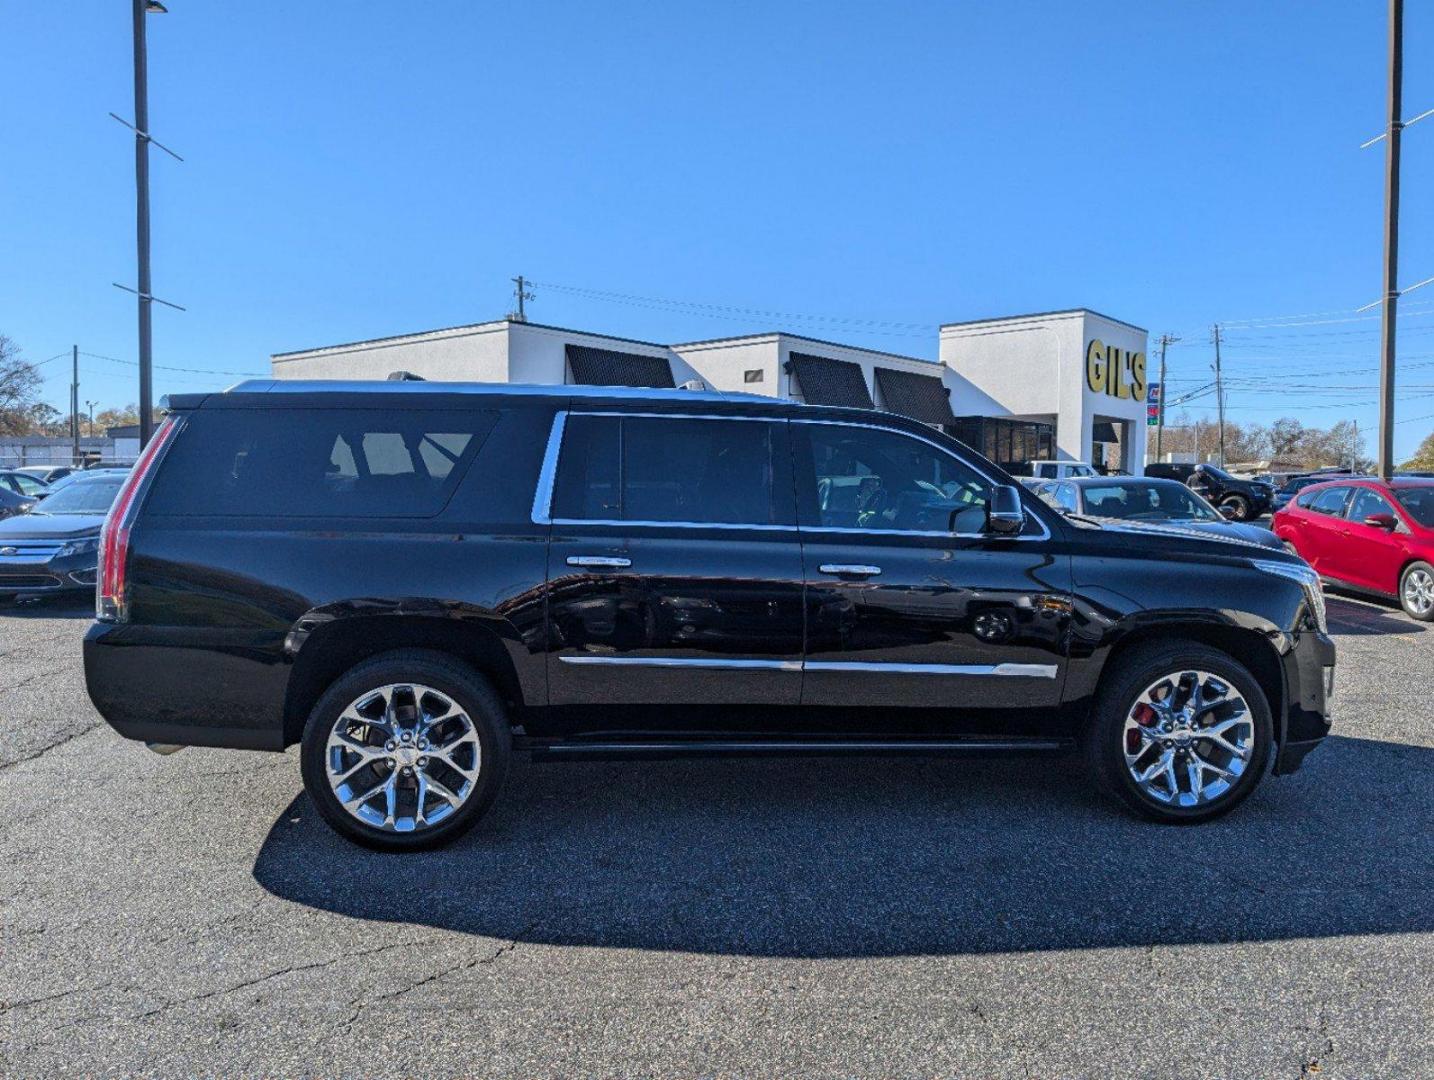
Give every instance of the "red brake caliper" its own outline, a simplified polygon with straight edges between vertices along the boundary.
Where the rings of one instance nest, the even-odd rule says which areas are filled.
[[[1158,715],[1151,705],[1144,703],[1139,703],[1134,710],[1134,716],[1138,724],[1143,727],[1151,727],[1157,723]],[[1135,729],[1128,729],[1126,739],[1127,743],[1126,752],[1132,755],[1139,751],[1142,741],[1140,732]]]

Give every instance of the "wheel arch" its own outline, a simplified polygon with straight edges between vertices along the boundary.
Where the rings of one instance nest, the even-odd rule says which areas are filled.
[[[372,657],[404,648],[426,649],[453,657],[489,678],[506,706],[515,707],[538,703],[538,687],[533,684],[534,674],[515,655],[527,652],[508,624],[499,619],[472,614],[384,611],[369,614],[313,612],[297,623],[285,646],[293,661],[287,684],[283,717],[283,742],[286,747],[300,741],[307,717],[323,693],[344,672]]]
[[[1268,633],[1248,627],[1215,622],[1190,621],[1162,623],[1140,627],[1138,631],[1127,632],[1112,644],[1101,667],[1098,685],[1121,663],[1123,657],[1134,651],[1155,645],[1185,641],[1198,643],[1221,651],[1248,669],[1265,695],[1271,714],[1276,744],[1285,742],[1287,693],[1285,669],[1279,648]]]

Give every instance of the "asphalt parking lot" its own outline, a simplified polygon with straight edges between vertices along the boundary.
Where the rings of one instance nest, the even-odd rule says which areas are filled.
[[[1330,611],[1341,649],[1335,734],[1295,776],[1270,781],[1234,816],[1197,829],[1144,825],[1097,798],[1070,763],[1045,761],[755,761],[517,766],[491,819],[451,849],[419,856],[379,856],[345,844],[323,826],[301,795],[296,756],[194,749],[163,759],[112,734],[88,705],[78,658],[89,606],[0,607],[0,1069],[8,1076],[149,1075],[539,1076],[1416,1077],[1434,1073],[1434,632],[1391,608],[1332,598]]]

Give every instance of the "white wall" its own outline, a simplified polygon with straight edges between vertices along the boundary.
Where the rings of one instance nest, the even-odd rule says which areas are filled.
[[[465,381],[498,382],[509,381],[507,323],[501,321],[425,333],[272,356],[270,365],[275,379],[384,379],[394,370],[406,370],[433,381]]]
[[[1065,312],[942,326],[940,347],[942,359],[985,403],[968,411],[988,415],[1008,414],[1034,418],[1056,416],[1057,455],[1063,459],[1088,460],[1091,454],[1092,425],[1096,416],[1130,421],[1125,467],[1138,473],[1144,465],[1144,395],[1121,398],[1090,387],[1087,377],[1087,348],[1095,339],[1112,348],[1118,364],[1127,365],[1132,356],[1146,353],[1147,334],[1139,329],[1082,309]],[[1115,385],[1131,386],[1135,374],[1123,365]],[[1149,379],[1148,365],[1142,385]]]
[[[508,382],[547,385],[561,385],[569,381],[568,377],[565,346],[571,344],[662,358],[669,361],[676,386],[701,376],[685,359],[666,346],[556,329],[538,325],[514,322],[509,324],[508,351]]]
[[[723,341],[674,345],[672,349],[714,389],[730,392],[743,392],[775,397],[784,395],[786,387],[779,360],[778,334],[765,334],[756,337]],[[748,384],[743,381],[746,370],[762,370],[762,382]]]

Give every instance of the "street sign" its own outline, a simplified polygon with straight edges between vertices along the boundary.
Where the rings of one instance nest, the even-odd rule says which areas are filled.
[[[1153,382],[1148,385],[1147,398],[1147,426],[1163,426],[1163,383]]]

